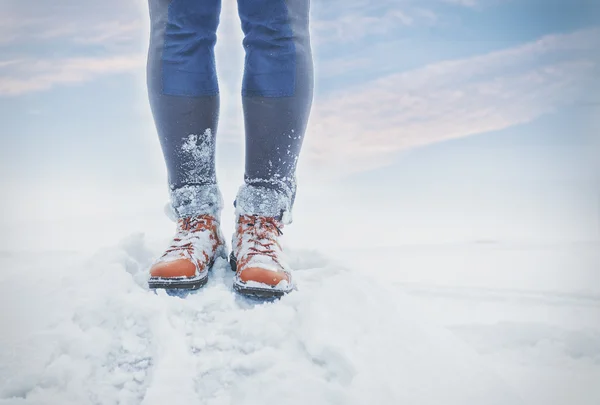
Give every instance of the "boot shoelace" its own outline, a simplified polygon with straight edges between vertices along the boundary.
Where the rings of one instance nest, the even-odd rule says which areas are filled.
[[[165,251],[163,257],[172,252],[179,251],[187,252],[188,256],[192,258],[194,249],[192,241],[188,239],[193,238],[195,233],[203,231],[212,231],[214,227],[214,218],[208,215],[200,215],[202,216],[189,217],[180,219],[178,223],[178,228],[179,228],[171,246]],[[203,251],[203,253],[207,262],[209,258],[207,253]],[[210,240],[214,239],[212,232],[210,235]],[[189,240],[185,243],[180,243],[185,240]],[[183,238],[179,236],[183,234]]]
[[[242,259],[242,263],[239,263],[239,267],[243,268],[248,261],[254,256],[260,255],[269,257],[281,267],[283,267],[280,263],[277,257],[277,252],[272,248],[276,246],[281,249],[275,237],[283,235],[276,218],[266,217],[261,217],[253,215],[241,216],[239,222],[240,226],[239,233],[249,235],[248,242],[253,245],[249,247],[246,257]]]

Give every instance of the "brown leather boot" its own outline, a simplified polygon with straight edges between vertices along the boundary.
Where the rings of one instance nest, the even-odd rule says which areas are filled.
[[[279,297],[293,290],[293,285],[291,273],[285,261],[279,238],[282,234],[283,224],[275,218],[253,215],[241,215],[238,219],[237,228],[233,238],[233,251],[230,257],[230,262],[236,273],[233,286],[235,290],[244,295],[266,298],[273,297]]]
[[[217,256],[226,257],[224,240],[220,231],[218,221],[210,215],[202,215],[179,219],[176,234],[170,246],[158,260],[152,266],[150,270],[149,288],[177,289],[197,289],[206,284],[209,272]]]

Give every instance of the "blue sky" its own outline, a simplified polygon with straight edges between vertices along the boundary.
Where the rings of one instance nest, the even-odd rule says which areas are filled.
[[[479,239],[598,239],[598,144],[591,117],[598,114],[598,82],[600,46],[600,13],[595,1],[523,0],[313,0],[312,29],[316,68],[316,96],[299,170],[300,189],[291,236],[300,244],[336,243],[340,245],[388,244],[428,241],[461,241]],[[0,167],[5,194],[0,207],[6,215],[0,222],[5,247],[33,243],[50,248],[65,248],[74,243],[72,233],[81,223],[93,223],[99,245],[136,230],[158,235],[172,230],[160,212],[166,200],[166,174],[145,94],[144,61],[148,30],[146,3],[142,0],[74,1],[0,0]],[[218,140],[218,171],[225,197],[232,201],[243,171],[243,136],[239,95],[243,57],[235,1],[224,0],[217,55],[223,105]],[[34,235],[21,229],[30,221],[41,230]],[[315,237],[313,228],[322,226],[326,231]]]

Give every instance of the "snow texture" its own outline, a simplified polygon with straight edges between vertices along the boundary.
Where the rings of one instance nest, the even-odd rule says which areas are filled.
[[[216,179],[214,165],[215,139],[210,128],[207,128],[202,136],[191,134],[185,139],[180,152],[183,164],[180,171],[185,174],[183,181],[188,184],[216,184]]]
[[[171,208],[177,218],[208,214],[218,219],[223,207],[222,196],[218,187],[214,166],[214,137],[209,127],[201,137],[192,133],[185,139],[180,151],[182,164],[180,170],[184,175],[183,181],[186,185],[176,188],[171,187]]]
[[[206,185],[204,186],[186,186],[176,189],[171,192],[171,205],[175,213],[177,218],[181,218],[205,214],[210,215],[218,219],[220,216],[223,205],[222,196],[217,185]],[[174,216],[168,215],[172,218]]]
[[[209,214],[218,219],[223,207],[222,196],[219,189],[215,172],[215,139],[210,128],[201,136],[192,133],[186,137],[179,152],[181,163],[180,171],[183,175],[182,182],[186,185],[180,186],[170,185],[171,202],[167,212],[170,218],[181,218],[196,215]],[[269,160],[271,178],[264,179],[245,179],[245,184],[239,188],[235,203],[237,215],[257,215],[280,218],[286,225],[292,222],[291,212],[296,188],[296,177],[283,177],[279,174],[271,172],[274,164]]]
[[[0,352],[0,404],[202,404],[270,405],[391,404],[455,405],[476,404],[520,404],[519,398],[467,345],[445,329],[423,320],[405,296],[354,271],[348,270],[303,251],[293,254],[300,289],[274,303],[260,303],[239,297],[231,289],[233,273],[225,260],[219,259],[207,287],[182,299],[146,289],[147,269],[156,250],[148,248],[142,236],[135,236],[124,242],[120,248],[103,251],[89,259],[59,254],[33,257],[3,256],[1,305],[12,310],[3,312]]]
[[[289,224],[293,221],[291,213],[293,200],[292,190],[271,188],[249,184],[245,184],[239,188],[235,203],[237,216],[244,215],[256,215],[270,217],[280,218],[284,224]]]
[[[405,248],[404,253],[389,249],[393,268],[378,251],[355,252],[356,257],[346,256],[359,267],[347,267],[314,251],[288,251],[299,289],[278,301],[266,303],[245,299],[232,292],[233,273],[224,259],[218,259],[206,288],[182,298],[147,290],[147,269],[160,250],[162,243],[148,241],[141,235],[133,235],[115,248],[100,251],[92,257],[63,253],[0,253],[0,327],[0,405],[177,404],[244,405],[361,405],[368,404],[471,405],[530,404],[535,405],[600,404],[600,296],[595,292],[525,290],[501,286],[500,276],[514,281],[517,276],[537,274],[540,256],[554,263],[568,254],[552,246],[535,252],[526,247],[494,248],[477,246]],[[596,288],[598,250],[593,246],[587,250],[574,250],[562,271],[572,279],[580,277]],[[488,273],[480,263],[511,263],[501,274]],[[463,287],[441,284],[445,274],[455,282],[470,281],[493,283]],[[547,279],[530,278],[532,287],[559,280],[546,266]],[[584,263],[572,259],[589,255],[594,272],[585,275]],[[436,268],[420,268],[428,259],[436,259]],[[451,257],[461,258],[461,267],[453,268]]]

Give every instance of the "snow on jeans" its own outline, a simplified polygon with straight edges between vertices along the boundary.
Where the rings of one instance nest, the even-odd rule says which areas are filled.
[[[295,173],[312,101],[313,87],[313,67],[309,33],[309,0],[238,0],[238,9],[244,35],[243,45],[246,53],[242,91],[246,142],[246,160],[244,182],[237,195],[236,204],[238,213],[278,217],[289,220],[296,190]],[[214,49],[221,7],[220,0],[150,0],[151,33],[147,69],[149,99],[167,167],[173,208],[179,217],[202,214],[218,215],[223,205],[215,174],[215,142],[219,112],[219,89],[215,65]]]

